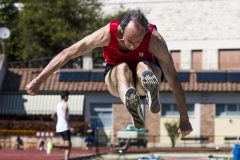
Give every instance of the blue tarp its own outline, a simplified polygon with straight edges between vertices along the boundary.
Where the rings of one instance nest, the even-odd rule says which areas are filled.
[[[240,145],[235,145],[235,146],[233,150],[233,158],[234,156],[233,160],[240,160]]]

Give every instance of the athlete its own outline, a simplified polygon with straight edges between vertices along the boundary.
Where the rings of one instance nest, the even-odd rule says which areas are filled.
[[[40,86],[52,73],[60,68],[71,59],[81,56],[97,47],[102,47],[104,59],[106,63],[105,74],[105,82],[110,93],[115,96],[120,98],[128,111],[136,128],[143,128],[145,124],[141,110],[140,103],[141,98],[147,97],[149,108],[152,113],[158,113],[161,109],[159,98],[159,86],[163,78],[164,73],[169,85],[172,87],[174,97],[179,110],[180,120],[178,133],[182,134],[183,137],[189,134],[192,130],[192,126],[191,126],[186,108],[185,96],[171,57],[166,44],[162,36],[159,34],[155,25],[149,23],[142,12],[138,10],[129,10],[122,20],[113,21],[69,47],[65,49],[55,57],[51,61],[38,76],[29,83],[26,87],[27,92],[32,95],[36,95]]]
[[[48,142],[47,147],[47,154],[50,154],[53,148],[56,148],[65,149],[65,160],[68,160],[69,158],[70,153],[72,144],[71,143],[71,131],[69,130],[73,130],[70,127],[68,119],[69,119],[69,111],[67,102],[69,97],[69,92],[67,91],[63,91],[61,94],[61,102],[57,104],[56,109],[56,111],[54,111],[51,117],[56,122],[57,122],[56,128],[56,132],[61,136],[64,142],[63,144],[57,144],[50,142]]]

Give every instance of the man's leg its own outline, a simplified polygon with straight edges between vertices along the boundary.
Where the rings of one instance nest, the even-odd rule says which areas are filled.
[[[70,153],[72,145],[71,142],[72,141],[66,140],[65,139],[63,144],[53,143],[52,142],[53,148],[55,148],[64,149],[65,151],[65,160],[68,160],[69,158]]]
[[[120,98],[124,104],[125,101],[125,94],[128,88],[133,87],[135,87],[134,80],[133,82],[132,72],[126,63],[121,63],[110,70],[107,74],[105,78],[105,82],[110,93],[115,96]]]
[[[71,149],[72,146],[71,141],[66,141],[63,143],[65,143],[70,147],[67,149],[65,149],[65,160],[68,160],[70,155]]]
[[[121,63],[110,70],[107,74],[105,78],[105,81],[108,89],[111,94],[115,96],[120,98],[126,107],[126,108],[130,114],[135,127],[138,128],[143,128],[144,126],[144,121],[141,110],[140,103],[140,99],[139,94],[138,94],[136,89],[134,88],[135,86],[133,79],[132,72],[128,65],[125,63]]]
[[[54,148],[64,149],[65,151],[65,160],[68,159],[69,155],[70,155],[70,151],[72,146],[71,139],[71,135],[70,130],[65,130],[67,131],[59,132],[59,133],[62,138],[64,142],[60,144],[58,143],[56,143],[48,142],[47,147],[47,154],[50,154],[51,150]]]
[[[56,148],[63,149],[67,149],[71,148],[71,144],[70,141],[67,140],[66,142],[65,140],[63,144],[53,143],[53,147]]]
[[[150,111],[153,113],[157,113],[161,110],[161,106],[159,98],[159,88],[161,81],[162,72],[161,68],[154,64],[146,61],[139,62],[139,63],[137,67],[137,74],[136,87],[140,95],[145,95],[147,96],[147,100],[149,107]]]

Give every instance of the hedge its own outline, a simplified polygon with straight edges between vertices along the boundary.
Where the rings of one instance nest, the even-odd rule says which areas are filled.
[[[0,120],[0,130],[28,130],[45,131],[56,131],[56,123],[54,122],[36,121],[26,121],[8,120]],[[75,134],[86,135],[87,130],[88,126],[88,122],[70,122],[71,127],[73,127],[75,131]]]

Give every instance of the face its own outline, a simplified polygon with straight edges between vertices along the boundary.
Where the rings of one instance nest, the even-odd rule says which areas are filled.
[[[140,26],[140,29],[137,29],[135,26],[134,22],[130,21],[132,22],[129,22],[128,26],[126,27],[124,32],[123,35],[124,42],[126,46],[129,50],[133,50],[137,48],[139,46],[143,39],[146,33],[145,32],[144,27]]]

